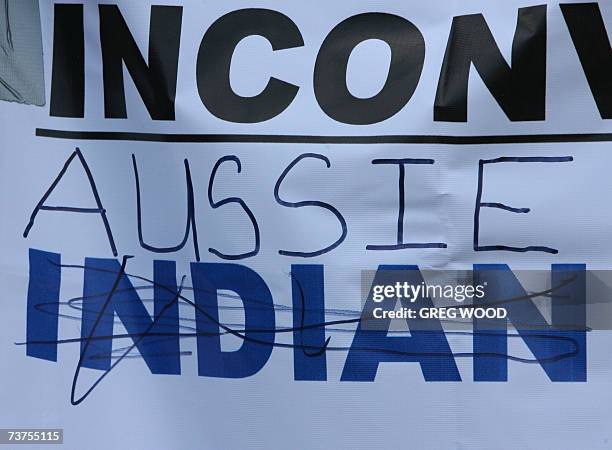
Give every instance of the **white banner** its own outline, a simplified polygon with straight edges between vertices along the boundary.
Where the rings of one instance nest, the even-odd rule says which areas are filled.
[[[76,449],[358,449],[606,449],[612,446],[609,423],[612,412],[610,331],[589,326],[592,316],[612,315],[603,298],[589,296],[585,272],[609,270],[612,256],[612,152],[612,55],[607,32],[612,26],[610,3],[446,1],[377,2],[165,1],[163,7],[148,1],[58,2],[43,0],[39,4],[46,101],[44,107],[29,105],[43,74],[35,74],[29,30],[17,9],[5,8],[11,38],[1,48],[13,55],[4,65],[18,83],[6,79],[0,107],[0,274],[4,292],[0,315],[1,346],[0,428],[63,430],[63,446]],[[368,329],[363,315],[379,304],[392,311],[400,306],[448,307],[489,301],[502,315],[465,317],[468,326],[458,330],[441,309],[425,318],[432,329],[417,330],[408,319]],[[473,300],[458,299],[456,282],[447,304],[425,289],[435,274],[448,277],[451,271],[469,271]],[[33,446],[55,435],[26,434],[11,438]],[[518,273],[532,269],[546,274],[534,282]],[[382,278],[388,268],[405,274],[401,281]],[[411,301],[404,285],[424,287]],[[29,60],[16,57],[25,47]]]

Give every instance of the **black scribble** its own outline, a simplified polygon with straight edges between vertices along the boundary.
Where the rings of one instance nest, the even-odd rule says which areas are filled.
[[[83,343],[73,378],[70,400],[73,405],[81,404],[111,371],[124,359],[142,358],[137,354],[130,354],[145,337],[157,337],[161,340],[178,337],[182,339],[210,336],[232,335],[240,339],[260,345],[290,349],[301,349],[307,356],[316,357],[328,352],[345,352],[352,350],[375,353],[383,353],[403,356],[470,358],[476,356],[499,358],[526,364],[540,364],[544,362],[555,362],[574,357],[580,352],[579,344],[574,338],[543,333],[530,333],[529,338],[561,341],[570,345],[566,352],[543,358],[525,358],[504,353],[488,352],[407,352],[385,348],[334,346],[330,345],[331,336],[327,338],[323,346],[307,345],[302,341],[293,344],[259,339],[251,336],[261,333],[280,334],[322,328],[327,332],[354,332],[353,328],[340,327],[344,325],[357,325],[372,318],[362,317],[362,312],[348,309],[323,309],[325,315],[344,317],[340,319],[305,325],[306,304],[303,290],[298,280],[294,279],[298,287],[301,319],[299,327],[276,327],[272,329],[245,329],[242,324],[221,323],[205,310],[208,305],[197,304],[182,294],[186,291],[206,291],[183,285],[187,276],[182,276],[180,285],[177,290],[140,275],[131,274],[125,271],[129,256],[123,256],[119,271],[90,267],[86,269],[116,274],[116,278],[110,292],[89,297],[94,298],[104,294],[106,298],[87,337],[52,340],[33,340],[15,343],[16,345],[39,344],[60,344]],[[146,283],[146,286],[133,286],[133,290],[149,290],[157,287],[170,292],[173,297],[153,319],[145,331],[141,333],[126,333],[107,335],[96,335],[95,331],[102,318],[114,315],[114,311],[106,311],[114,295],[122,291],[118,286],[123,276]],[[133,339],[131,345],[112,350],[112,364],[77,399],[76,388],[83,362],[87,359],[99,359],[103,355],[94,353],[96,342],[112,340]],[[164,313],[177,303],[189,306],[219,327],[219,332],[199,332],[196,327],[184,324],[195,320],[187,317],[179,317],[179,332],[151,332],[155,325],[164,319]],[[523,301],[538,297],[547,297],[557,290],[574,280],[570,278],[553,288],[517,297],[488,302],[486,306],[506,304]],[[218,292],[217,296],[236,299],[255,308],[270,308],[269,304],[253,298],[246,298],[231,294]],[[443,331],[447,335],[472,336],[500,336],[497,332],[477,331]],[[84,311],[85,296],[59,303],[72,309]],[[294,307],[278,304],[271,304],[274,311],[293,312]],[[409,333],[409,331],[361,330],[368,333]],[[63,268],[85,270],[86,266],[71,264],[59,264]],[[60,313],[59,317],[71,320],[80,320],[80,316]],[[538,326],[538,330],[560,330],[558,325]],[[40,303],[35,307],[40,311],[52,314],[44,308],[51,303]],[[242,306],[217,305],[219,309],[242,309]],[[589,327],[565,326],[572,330],[590,331]],[[517,333],[506,333],[509,338],[522,337]],[[458,308],[474,308],[479,305],[462,305]],[[179,352],[180,355],[190,355],[192,352]],[[151,301],[144,298],[143,302]]]

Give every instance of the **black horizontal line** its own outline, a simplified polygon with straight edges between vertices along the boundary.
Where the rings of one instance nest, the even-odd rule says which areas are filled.
[[[81,131],[61,130],[36,128],[36,136],[51,138],[81,140],[137,141],[150,142],[185,143],[275,143],[298,144],[441,144],[464,145],[502,144],[545,143],[600,142],[612,142],[612,133],[580,134],[537,134],[515,135],[481,135],[463,136],[441,135],[359,135],[347,136],[321,135],[281,135],[247,134],[185,134],[102,131]]]

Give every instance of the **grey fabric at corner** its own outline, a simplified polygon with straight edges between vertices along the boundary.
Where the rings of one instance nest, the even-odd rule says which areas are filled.
[[[42,41],[38,0],[0,0],[0,100],[43,106],[45,102],[43,59]]]

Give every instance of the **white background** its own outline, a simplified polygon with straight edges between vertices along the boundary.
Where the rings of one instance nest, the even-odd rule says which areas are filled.
[[[54,140],[34,137],[35,128],[152,132],[349,135],[406,134],[448,134],[455,135],[612,132],[612,125],[600,118],[557,3],[548,3],[547,121],[511,124],[474,70],[469,81],[469,123],[433,123],[433,103],[452,16],[483,12],[506,59],[510,60],[517,8],[545,2],[429,1],[393,2],[165,1],[184,6],[175,122],[153,122],[149,117],[126,71],[127,120],[104,119],[96,1],[86,2],[86,119],[49,118],[48,109],[0,102],[0,279],[4,288],[0,308],[0,427],[64,427],[66,448],[109,449],[264,449],[399,448],[422,449],[609,449],[612,394],[610,336],[602,331],[588,335],[588,383],[551,383],[540,366],[509,363],[508,383],[473,383],[471,359],[457,359],[462,383],[425,383],[417,363],[382,363],[373,383],[339,382],[346,353],[328,354],[328,382],[293,382],[293,352],[277,347],[265,367],[252,378],[237,380],[198,377],[195,341],[182,341],[182,350],[194,353],[182,358],[182,376],[153,376],[140,359],[123,361],[81,406],[70,406],[70,387],[79,352],[78,344],[60,346],[57,363],[25,357],[25,347],[13,345],[25,339],[28,247],[61,253],[63,263],[82,264],[85,256],[112,257],[99,216],[41,212],[27,240],[21,236],[32,210],[76,145],[80,147],[92,170],[121,255],[132,254],[129,271],[152,277],[152,259],[176,259],[179,280],[194,259],[191,239],[180,253],[159,257],[138,246],[131,153],[137,156],[141,176],[145,241],[155,245],[176,245],[184,232],[186,199],[183,159],[188,157],[194,182],[197,222],[203,262],[222,262],[207,251],[208,247],[232,254],[252,250],[252,226],[236,204],[212,210],[205,195],[210,172],[218,157],[233,154],[242,159],[242,174],[229,162],[219,170],[214,197],[241,196],[253,211],[261,228],[261,253],[243,262],[261,275],[271,289],[275,303],[291,305],[290,264],[307,262],[325,264],[326,308],[360,309],[360,272],[384,264],[417,264],[424,268],[469,269],[473,263],[507,263],[514,269],[549,268],[551,263],[586,263],[591,269],[609,269],[612,252],[611,176],[612,156],[609,143],[459,146],[441,145],[169,144]],[[321,43],[331,28],[350,16],[371,11],[397,14],[415,23],[426,40],[425,65],[418,88],[408,105],[391,119],[371,126],[346,126],[327,117],[317,105],[312,88],[314,62]],[[231,75],[232,87],[241,95],[257,95],[271,74],[301,87],[296,99],[282,115],[261,124],[233,124],[213,117],[199,101],[195,79],[195,60],[202,35],[215,20],[227,12],[246,7],[270,8],[287,14],[301,30],[306,46],[274,53],[262,37],[248,37],[236,48]],[[483,200],[531,208],[531,214],[519,215],[493,210],[482,210],[481,245],[545,245],[559,249],[559,255],[472,251],[472,231],[479,159],[507,156],[568,156],[575,162],[559,164],[510,164],[486,167]],[[318,208],[289,209],[275,203],[273,196],[274,183],[288,163],[305,151],[328,155],[331,168],[316,160],[305,160],[288,177],[280,193],[287,201],[316,200],[332,203],[348,221],[348,239],[332,252],[306,261],[278,255],[278,250],[313,251],[330,244],[340,235],[338,223],[330,213]],[[397,212],[397,167],[370,165],[373,158],[435,158],[435,165],[407,167],[405,240],[416,242],[446,242],[449,248],[384,252],[365,251],[366,244],[394,244]],[[352,92],[363,97],[374,95],[384,82],[390,54],[384,43],[371,41],[358,46],[350,60],[348,80]],[[75,164],[48,203],[94,207],[82,173]],[[119,1],[120,8],[145,56],[148,41],[149,1]],[[41,1],[48,98],[52,53],[52,1]],[[64,300],[82,295],[82,272],[64,270],[60,295]],[[60,320],[60,337],[79,337],[79,321]],[[471,351],[471,338],[448,336],[453,351]],[[333,346],[351,345],[353,333],[331,333]],[[510,353],[530,356],[523,342],[509,341]],[[79,392],[100,372],[84,370]],[[606,24],[612,24],[612,7],[600,2]],[[290,312],[276,315],[277,326],[291,324]],[[224,349],[236,348],[237,343],[223,337]],[[192,317],[186,307],[180,315]]]

